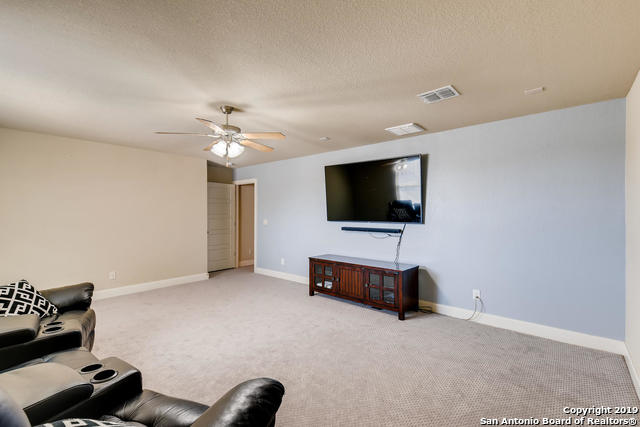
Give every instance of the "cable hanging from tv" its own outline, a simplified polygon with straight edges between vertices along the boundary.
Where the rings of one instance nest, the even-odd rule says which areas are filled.
[[[399,262],[400,249],[403,235],[406,227],[406,222],[403,227],[401,232],[400,232],[396,248],[395,264],[398,264]]]

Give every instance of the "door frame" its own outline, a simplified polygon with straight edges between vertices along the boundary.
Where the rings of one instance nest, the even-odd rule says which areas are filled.
[[[255,178],[248,178],[250,179],[234,180],[232,182],[235,186],[236,196],[238,195],[240,185],[254,184],[254,247],[253,251],[254,263],[254,269],[257,269],[258,251],[258,180]],[[235,230],[236,248],[235,267],[239,268],[239,217],[238,213],[239,209],[239,197],[236,197],[236,217],[235,219],[236,223]]]

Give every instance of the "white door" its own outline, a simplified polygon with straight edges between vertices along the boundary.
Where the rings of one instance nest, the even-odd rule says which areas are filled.
[[[215,271],[235,267],[235,186],[231,184],[212,183],[208,183],[208,271]]]

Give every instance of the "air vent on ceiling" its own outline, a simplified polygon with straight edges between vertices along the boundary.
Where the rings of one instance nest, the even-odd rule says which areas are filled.
[[[438,89],[422,93],[416,96],[422,99],[426,103],[433,103],[438,102],[442,100],[447,99],[454,97],[459,96],[459,94],[455,88],[451,85],[447,85],[449,86],[442,87]]]
[[[420,132],[425,131],[425,128],[415,123],[410,123],[387,128],[385,130],[396,135],[406,135]]]

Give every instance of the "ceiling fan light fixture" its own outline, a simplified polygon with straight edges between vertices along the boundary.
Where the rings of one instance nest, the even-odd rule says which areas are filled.
[[[225,141],[221,141],[213,145],[213,146],[210,151],[214,154],[220,157],[225,157],[227,154],[227,144]]]
[[[245,148],[242,145],[237,142],[234,141],[229,144],[228,149],[228,154],[229,158],[234,158],[240,155],[244,152]]]

